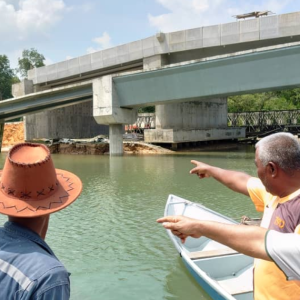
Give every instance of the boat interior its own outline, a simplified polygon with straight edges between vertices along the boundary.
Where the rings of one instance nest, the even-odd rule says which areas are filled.
[[[220,256],[218,257],[208,257],[194,260],[194,263],[211,278],[217,282],[222,288],[232,295],[237,299],[253,299],[253,258],[237,253],[238,254]]]
[[[174,236],[171,236],[180,249],[180,252],[184,252],[190,260],[189,264],[195,264],[196,266],[195,270],[199,269],[199,272],[204,272],[212,281],[216,283],[236,299],[239,300],[253,300],[253,266],[254,258],[241,254],[234,250],[224,245],[205,237],[202,237],[197,239],[189,237],[187,238],[185,243],[183,245],[178,238]],[[177,202],[176,205],[170,205],[168,208],[168,215],[177,215],[181,214],[190,217],[204,220],[217,221],[229,224],[235,224],[236,222],[219,214],[194,203]]]

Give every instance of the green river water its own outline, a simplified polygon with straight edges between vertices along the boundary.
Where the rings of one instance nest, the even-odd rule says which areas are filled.
[[[104,156],[52,155],[56,167],[74,172],[82,179],[84,188],[80,198],[67,208],[51,216],[49,229],[46,240],[71,274],[71,300],[98,300],[102,299],[113,300],[159,300],[163,299],[190,300],[210,299],[195,282],[186,270],[180,258],[162,226],[155,222],[157,218],[163,216],[165,204],[169,194],[174,194],[195,202],[199,202],[210,208],[228,216],[239,219],[243,215],[254,217],[259,216],[249,198],[230,191],[212,179],[199,180],[197,176],[189,174],[192,159],[198,160],[225,168],[244,171],[255,176],[254,147],[241,147],[236,150],[214,152],[180,153],[173,155],[131,156],[115,157]],[[0,168],[2,168],[6,153],[0,155]],[[0,223],[4,223],[7,217],[0,215]]]

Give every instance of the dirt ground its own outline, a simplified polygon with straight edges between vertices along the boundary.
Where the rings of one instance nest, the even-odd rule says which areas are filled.
[[[4,127],[3,139],[2,144],[2,148],[6,148],[14,145],[21,142],[24,142],[24,127],[23,122],[18,122],[14,123],[6,123]]]
[[[109,145],[106,143],[97,144],[93,143],[80,143],[78,144],[60,144],[52,145],[50,148],[51,153],[57,153],[80,154],[105,154],[109,153]],[[24,126],[23,122],[19,122],[15,123],[6,123],[4,129],[3,139],[2,146],[2,152],[6,152],[14,145],[18,143],[24,142]],[[156,146],[142,142],[136,142],[133,141],[129,142],[124,142],[124,153],[131,154],[161,154],[172,153],[172,151]]]

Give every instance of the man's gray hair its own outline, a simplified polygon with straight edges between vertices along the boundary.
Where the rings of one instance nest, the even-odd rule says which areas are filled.
[[[300,145],[298,139],[289,133],[276,133],[263,138],[255,146],[256,150],[259,147],[258,156],[263,166],[266,166],[269,162],[273,162],[279,165],[280,168],[286,172],[300,170]]]

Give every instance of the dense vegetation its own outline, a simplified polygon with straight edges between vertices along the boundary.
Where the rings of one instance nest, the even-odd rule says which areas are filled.
[[[277,91],[268,92],[256,94],[250,94],[228,97],[228,112],[234,112],[257,111],[284,110],[300,109],[300,88],[296,88],[296,89]]]
[[[248,94],[228,97],[228,112],[231,113],[237,112],[258,111],[283,110],[287,110],[300,109],[300,87],[295,89],[286,90],[280,91],[276,91],[254,94]],[[155,107],[151,106],[149,107],[144,107],[139,109],[139,113],[146,113],[155,112]]]
[[[28,70],[37,67],[44,66],[44,60],[45,60],[44,56],[38,53],[36,49],[32,48],[28,50],[25,49],[22,53],[22,57],[18,59],[18,66],[15,70],[10,67],[10,61],[6,55],[0,55],[0,100],[4,100],[7,99],[12,98],[11,89],[12,84],[19,82],[21,78],[26,78]]]

